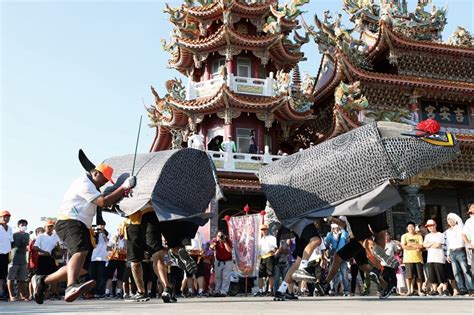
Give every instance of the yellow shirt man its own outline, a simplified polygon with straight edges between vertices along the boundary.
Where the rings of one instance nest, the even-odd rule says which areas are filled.
[[[403,262],[406,263],[423,263],[423,259],[421,250],[411,249],[404,249],[403,256]],[[423,245],[423,238],[421,235],[417,234],[413,234],[408,232],[408,233],[403,234],[401,238],[401,244],[404,245],[413,245],[417,244],[419,245]]]

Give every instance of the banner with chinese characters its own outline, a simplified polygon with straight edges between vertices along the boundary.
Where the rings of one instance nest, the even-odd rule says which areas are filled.
[[[259,262],[258,257],[258,245],[260,232],[259,227],[261,220],[260,214],[255,214],[253,215],[248,215],[232,217],[228,222],[229,234],[233,247],[232,251],[233,259],[235,263],[236,271],[241,277],[253,277],[257,275],[258,265]]]
[[[463,126],[470,126],[469,117],[469,109],[468,105],[451,102],[433,101],[421,101],[422,119],[426,119],[431,118],[436,120],[442,124],[454,125]]]

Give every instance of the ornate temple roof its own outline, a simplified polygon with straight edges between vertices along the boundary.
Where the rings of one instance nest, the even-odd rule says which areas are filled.
[[[272,97],[252,96],[236,93],[228,88],[227,84],[223,84],[219,90],[214,94],[210,96],[201,98],[194,100],[181,100],[168,96],[165,101],[170,106],[173,108],[173,112],[180,112],[189,115],[203,115],[216,113],[231,110],[235,116],[236,112],[258,113],[271,113],[281,121],[287,122],[302,121],[309,119],[312,115],[312,111],[308,110],[301,112],[294,110],[291,106],[286,95]]]
[[[227,57],[238,54],[241,50],[250,50],[258,57],[262,59],[263,64],[267,63],[268,58],[272,58],[275,63],[285,66],[289,69],[295,64],[304,58],[304,54],[298,50],[298,46],[296,49],[284,43],[284,36],[281,34],[271,34],[251,35],[239,33],[230,26],[224,24],[220,26],[216,32],[209,36],[194,39],[188,38],[175,38],[177,49],[173,52],[172,57],[169,61],[169,66],[175,68],[185,75],[187,70],[193,63],[196,68],[200,68],[201,64],[207,57],[209,53],[218,52],[222,55],[228,55]]]
[[[367,58],[372,59],[389,49],[401,50],[413,52],[415,51],[420,52],[446,55],[454,57],[459,57],[474,58],[474,47],[466,47],[456,46],[451,44],[438,42],[422,41],[409,38],[399,33],[382,21],[380,24],[380,30],[375,44],[370,49],[367,55]]]

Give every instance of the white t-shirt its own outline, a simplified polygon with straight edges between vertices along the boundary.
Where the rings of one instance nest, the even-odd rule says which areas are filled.
[[[94,216],[96,215],[97,205],[93,203],[95,199],[102,195],[100,191],[98,191],[93,182],[88,178],[86,174],[84,174],[73,182],[65,194],[60,207],[59,220],[74,219],[83,222],[87,228],[91,227]]]
[[[91,260],[92,261],[107,261],[108,259],[107,244],[104,233],[99,233],[98,240],[98,242],[92,253]]]
[[[447,240],[447,249],[449,254],[449,251],[455,249],[462,248],[465,246],[464,243],[462,236],[462,229],[459,225],[455,225],[453,228],[449,228],[445,231]]]
[[[51,254],[52,251],[60,241],[58,236],[54,231],[51,235],[44,233],[38,235],[34,245],[41,249],[41,250],[49,252]]]
[[[197,232],[195,236],[195,238],[191,239],[190,242],[191,244],[185,246],[187,250],[202,250],[202,242],[203,244],[202,238],[199,232]]]
[[[203,150],[204,148],[204,138],[202,135],[198,134],[195,134],[188,138],[188,147],[191,148]]]
[[[470,217],[465,223],[463,227],[462,233],[465,234],[471,243],[474,243],[474,217]]]
[[[1,224],[0,226],[0,254],[6,254],[10,252],[11,250],[11,242],[13,242],[13,233],[12,228],[7,225],[7,231]]]
[[[427,250],[428,254],[427,259],[427,263],[445,263],[445,257],[442,245],[440,248],[428,248]],[[435,232],[437,233],[429,233],[425,236],[424,243],[424,244],[429,243],[437,243],[444,244],[445,239],[443,233],[439,232]]]
[[[272,251],[276,251],[277,247],[276,237],[275,239],[275,237],[271,235],[266,235],[268,236],[262,237],[260,239],[260,244],[259,242],[260,248],[260,255],[262,256]]]

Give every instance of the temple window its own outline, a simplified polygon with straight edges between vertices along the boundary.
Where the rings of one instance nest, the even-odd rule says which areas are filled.
[[[244,58],[240,57],[238,58],[237,59],[237,76],[242,77],[250,77],[251,71],[251,63],[249,58]]]
[[[212,62],[212,69],[211,78],[214,78],[220,75],[220,71],[219,70],[221,66],[224,66],[225,68],[225,58],[221,58]]]
[[[249,151],[250,142],[251,138],[251,132],[255,130],[254,129],[242,128],[238,128],[236,129],[237,135],[237,151],[241,153],[248,153]]]

